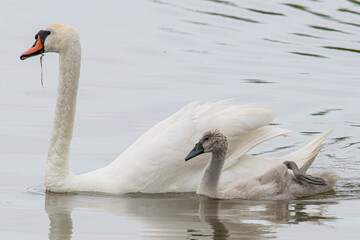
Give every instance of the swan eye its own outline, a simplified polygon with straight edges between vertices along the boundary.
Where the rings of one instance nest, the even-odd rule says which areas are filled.
[[[209,137],[205,137],[203,141],[204,142],[209,140]]]

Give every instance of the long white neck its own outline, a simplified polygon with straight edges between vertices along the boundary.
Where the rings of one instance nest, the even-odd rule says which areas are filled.
[[[207,166],[205,170],[199,187],[197,191],[197,194],[205,195],[209,197],[213,197],[214,198],[219,197],[218,186],[218,184],[220,177],[226,154],[226,150],[222,151],[217,151],[212,153],[211,157]]]
[[[58,93],[54,123],[49,146],[45,177],[45,183],[47,190],[55,190],[65,184],[67,178],[71,175],[69,167],[69,161],[70,145],[72,137],[76,107],[76,100],[78,88],[81,60],[81,48],[79,40],[73,40],[63,51],[59,52],[59,71],[60,77],[58,87]]]

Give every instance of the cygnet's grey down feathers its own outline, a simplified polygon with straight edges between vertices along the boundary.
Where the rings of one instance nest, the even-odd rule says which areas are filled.
[[[321,172],[310,174],[313,176],[323,178],[327,185],[315,185],[300,181],[295,178],[293,173],[283,164],[281,164],[269,170],[264,174],[256,178],[249,180],[236,182],[220,193],[222,198],[237,198],[246,199],[269,200],[285,200],[294,199],[300,197],[310,196],[329,191],[334,187],[339,177],[336,173],[330,170],[326,170]]]
[[[228,142],[225,135],[218,130],[207,131],[186,158],[186,161],[203,153],[211,152],[211,157],[204,171],[202,180],[197,191],[198,194],[205,195],[209,197],[227,199],[236,198],[262,200],[284,200],[313,195],[331,190],[335,185],[339,177],[335,172],[328,170],[308,175],[298,169],[297,165],[292,161],[287,161],[274,167],[263,174],[249,180],[236,181],[225,188],[221,191],[218,190],[218,184],[228,148]],[[306,178],[296,178],[294,174],[289,169],[296,171],[296,174]],[[314,181],[316,184],[309,184]],[[313,161],[313,158],[308,161]],[[308,178],[312,179],[309,182]],[[294,167],[292,169],[290,165]],[[316,154],[313,157],[315,158]]]

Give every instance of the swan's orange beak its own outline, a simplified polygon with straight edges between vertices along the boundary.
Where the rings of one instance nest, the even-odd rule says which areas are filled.
[[[35,42],[30,49],[29,49],[23,53],[20,57],[21,60],[25,60],[27,58],[41,54],[44,52],[44,48],[42,42],[41,44],[40,36],[39,34]]]

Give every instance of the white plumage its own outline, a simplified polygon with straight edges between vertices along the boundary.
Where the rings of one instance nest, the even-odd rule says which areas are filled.
[[[274,137],[287,134],[291,131],[282,128],[267,126],[272,120],[275,113],[269,109],[248,105],[240,106],[227,104],[223,102],[205,103],[207,104],[192,103],[186,106],[168,118],[160,122],[150,129],[109,165],[100,169],[80,175],[72,174],[69,167],[69,154],[75,114],[77,91],[80,71],[81,51],[79,36],[75,29],[65,24],[52,24],[45,28],[46,35],[40,32],[41,36],[29,50],[22,55],[21,60],[42,52],[32,52],[32,48],[42,41],[44,52],[59,52],[60,66],[60,75],[54,125],[50,142],[45,177],[45,183],[47,191],[60,192],[95,192],[115,194],[121,194],[131,192],[157,193],[162,192],[194,192],[199,184],[203,169],[207,161],[206,155],[195,162],[185,164],[184,158],[195,141],[207,130],[211,128],[217,128],[227,134],[230,145],[220,184],[221,188],[227,185],[241,175],[246,179],[259,174],[259,166],[261,171],[265,171],[276,164],[292,156],[297,164],[304,167],[308,160],[312,158],[313,151],[318,151],[319,147],[325,136],[321,136],[313,143],[287,157],[267,159],[246,155],[248,151],[257,145]]]

